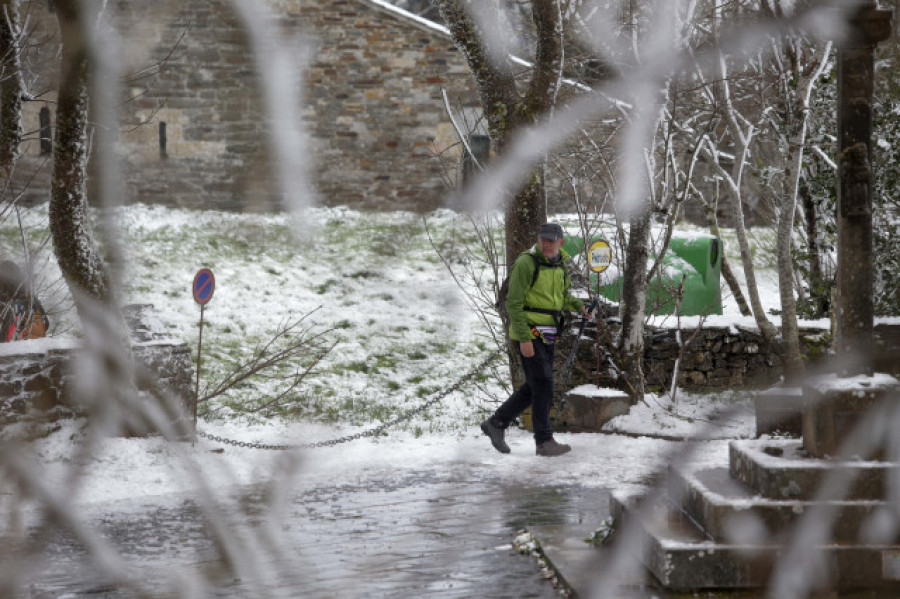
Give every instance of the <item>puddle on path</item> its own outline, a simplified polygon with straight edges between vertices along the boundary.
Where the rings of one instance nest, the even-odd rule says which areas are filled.
[[[462,472],[439,475],[419,472],[383,480],[369,479],[357,485],[318,485],[302,489],[287,502],[274,529],[277,539],[267,545],[266,527],[259,525],[267,511],[262,508],[263,498],[250,489],[238,504],[242,513],[225,513],[232,533],[244,540],[251,538],[261,553],[243,553],[251,561],[262,555],[267,580],[235,580],[210,533],[211,520],[194,504],[90,516],[92,522],[133,568],[141,589],[157,597],[189,596],[188,586],[197,582],[197,571],[209,586],[194,596],[237,597],[255,596],[296,597],[389,597],[406,596],[499,598],[503,597],[548,598],[557,596],[549,583],[540,579],[533,559],[515,553],[510,545],[518,529],[579,519],[594,506],[585,504],[580,487],[532,487],[486,480],[468,481]],[[83,546],[67,535],[55,532],[26,561],[33,570],[22,572],[19,586],[30,599],[100,597],[115,599],[134,596],[136,592],[99,573]],[[3,566],[16,566],[15,555],[1,551]]]

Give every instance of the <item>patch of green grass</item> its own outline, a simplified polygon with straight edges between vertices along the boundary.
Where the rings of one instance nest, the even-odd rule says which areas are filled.
[[[420,398],[426,398],[433,395],[437,393],[441,390],[441,387],[434,385],[424,385],[416,388],[416,396]]]
[[[355,372],[367,374],[371,371],[371,366],[369,362],[365,361],[357,361],[344,365],[344,369],[351,372]]]
[[[430,353],[433,355],[445,355],[455,351],[456,347],[450,343],[444,342],[439,342],[435,343],[430,343]]]
[[[341,374],[344,372],[351,372],[365,374],[375,374],[383,372],[389,373],[395,369],[401,358],[398,354],[386,352],[373,355],[369,358],[364,360],[356,360],[349,363],[333,365],[328,371],[335,374]]]
[[[324,295],[333,287],[339,283],[336,279],[327,279],[326,281],[314,287],[315,292],[320,295]]]
[[[358,271],[350,274],[349,277],[353,279],[362,279],[377,278],[378,276],[376,273],[370,270],[361,270],[363,271]]]

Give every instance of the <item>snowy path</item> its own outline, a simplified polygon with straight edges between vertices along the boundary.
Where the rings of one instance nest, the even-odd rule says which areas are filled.
[[[306,488],[290,499],[280,523],[292,568],[268,567],[278,574],[262,581],[242,581],[220,572],[222,557],[207,532],[203,513],[192,503],[119,512],[91,509],[86,515],[134,569],[141,588],[154,596],[169,596],[175,585],[182,592],[199,584],[191,572],[203,571],[208,578],[199,596],[243,597],[259,596],[261,586],[269,597],[524,597],[547,598],[555,596],[551,585],[540,578],[532,558],[516,554],[510,544],[517,530],[577,518],[585,521],[585,537],[589,533],[587,520],[600,521],[606,514],[606,492],[574,486],[539,487],[502,483],[498,480],[466,480],[462,469],[448,476],[432,472],[409,472],[387,481],[372,477],[359,484],[326,484]],[[81,544],[55,532],[37,558],[39,566],[29,577],[28,586],[32,598],[102,596],[109,599],[133,596],[98,573]],[[226,514],[238,534],[251,530],[252,515],[265,499],[249,489],[244,499],[245,515]]]
[[[514,429],[510,434],[511,455],[497,454],[482,435],[393,436],[294,454],[218,446],[208,442],[168,444],[159,439],[107,439],[84,471],[80,496],[73,502],[80,520],[100,533],[131,571],[130,578],[152,596],[240,597],[263,588],[268,596],[351,597],[371,596],[508,597],[552,597],[553,591],[530,558],[515,554],[509,545],[519,529],[556,522],[583,522],[585,538],[606,515],[610,490],[637,490],[682,447],[692,445],[703,460],[726,461],[727,442],[686,444],[610,435],[558,434],[559,439],[573,445],[573,453],[554,459],[536,457],[529,432]],[[133,592],[97,573],[96,560],[89,560],[83,546],[55,527],[28,562],[35,567],[20,580],[32,597],[133,596]],[[314,440],[333,437],[335,430],[310,424],[212,431],[257,441]],[[223,558],[211,532],[218,526],[231,536],[229,560],[240,562],[241,581],[220,567]],[[68,438],[63,432],[58,443],[52,438],[35,443],[44,460],[65,469],[62,455]],[[7,543],[2,565],[15,565],[21,543]],[[27,522],[32,541],[40,521]],[[200,504],[204,487],[212,496]]]

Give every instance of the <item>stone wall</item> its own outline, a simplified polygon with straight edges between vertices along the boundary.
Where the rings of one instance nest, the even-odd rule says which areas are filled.
[[[285,19],[315,39],[318,48],[307,76],[303,102],[304,115],[314,142],[317,161],[317,188],[327,202],[375,208],[429,209],[445,205],[449,188],[444,178],[448,172],[452,178],[457,174],[458,149],[436,159],[457,141],[445,110],[440,89],[446,89],[456,111],[478,107],[473,82],[464,58],[446,33],[360,0],[305,0],[301,2],[285,2]]]
[[[706,327],[700,330],[682,330],[680,336],[686,345],[678,365],[679,371],[678,383],[681,388],[695,390],[725,388],[763,387],[775,383],[782,372],[780,349],[777,343],[767,344],[757,330],[726,327]],[[646,384],[650,387],[669,388],[676,360],[681,352],[674,329],[648,327],[645,332],[645,351],[644,370]],[[597,359],[595,349],[596,328],[586,330],[587,339],[583,338],[579,346],[578,379],[573,372],[573,385],[594,383]],[[621,383],[602,371],[601,386],[620,387]],[[615,336],[617,330],[617,322],[609,321],[606,328]]]
[[[710,326],[699,329],[685,329],[679,333],[686,346],[679,362],[678,384],[681,389],[696,390],[764,388],[776,384],[783,375],[783,351],[780,339],[768,344],[756,328]],[[671,384],[675,363],[681,353],[674,328],[647,328],[645,336],[645,356],[644,369],[647,386],[667,389]],[[900,376],[900,325],[877,324],[875,328],[876,371]],[[570,385],[596,384],[596,328],[592,324],[587,327],[578,347],[578,354]],[[819,328],[800,328],[801,351],[810,366],[828,359],[832,336],[830,330]],[[601,386],[621,388],[622,384],[603,372],[600,381]],[[561,341],[563,351],[557,353],[557,361],[564,360],[572,342],[571,337],[564,337]],[[618,326],[615,320],[608,320],[606,326],[614,338]]]
[[[16,423],[37,424],[83,415],[86,408],[77,402],[73,390],[73,366],[82,346],[78,340],[45,338],[0,344],[0,427]],[[133,353],[136,363],[151,373],[161,391],[181,408],[183,417],[187,415],[193,401],[192,362],[191,350],[184,342],[166,336],[154,322],[152,310],[146,306],[130,307],[126,315],[132,327]],[[148,402],[153,400],[147,395]]]
[[[287,113],[299,113],[305,128],[311,182],[320,203],[370,210],[456,208],[455,191],[461,187],[461,148],[444,106],[441,90],[446,90],[457,120],[469,134],[486,134],[474,83],[465,61],[442,26],[418,18],[376,0],[266,0],[285,36],[277,44],[304,40],[291,50],[294,57],[310,56],[299,89],[276,98],[281,104],[274,115],[259,93],[261,72],[270,72],[271,58],[258,53],[228,0],[156,0],[151,2],[107,1],[105,10],[121,41],[116,53],[125,83],[118,148],[124,195],[109,200],[124,204],[140,202],[186,208],[237,211],[270,211],[284,208],[270,154],[270,133],[285,126]],[[28,134],[10,192],[28,205],[49,199],[50,147],[40,142],[41,110],[55,123],[59,41],[52,2],[26,2],[19,8],[31,37],[22,54],[28,75],[30,97],[23,105],[23,125]],[[563,173],[579,172],[578,205],[597,211],[608,203],[608,191],[604,173],[608,157],[595,155],[596,165],[582,163],[588,150],[578,136],[568,140],[550,160],[545,174],[549,213],[576,211],[571,178]],[[583,123],[584,130],[599,128],[598,139],[615,137],[603,118]],[[685,213],[705,223],[688,201]],[[564,84],[560,98],[578,91]],[[748,207],[746,218],[754,223],[755,205]],[[720,222],[728,222],[728,214],[719,214]]]
[[[269,211],[283,208],[269,151],[270,132],[286,126],[288,113],[300,114],[310,145],[307,149],[313,183],[322,203],[360,208],[429,210],[444,205],[459,175],[460,146],[444,108],[441,89],[446,89],[455,109],[471,117],[478,104],[466,63],[445,31],[369,0],[270,0],[286,41],[302,40],[291,54],[298,59],[307,51],[311,60],[296,95],[276,98],[282,105],[274,115],[259,93],[261,73],[270,71],[271,57],[259,55],[246,33],[247,29],[226,0],[131,2],[120,0],[107,5],[119,34],[126,85],[118,144],[126,193],[122,203],[144,202],[191,208],[240,211]],[[46,3],[31,3],[28,16],[46,42],[28,55],[28,68],[40,74],[40,94],[24,109],[25,130],[39,131],[39,110],[46,109],[56,118],[57,36],[55,20]],[[45,201],[48,196],[49,165],[36,139],[24,146],[19,186],[29,185],[27,201]]]

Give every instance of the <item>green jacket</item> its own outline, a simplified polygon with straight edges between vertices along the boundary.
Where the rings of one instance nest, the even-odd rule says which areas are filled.
[[[510,322],[509,338],[519,342],[526,342],[534,339],[530,325],[551,325],[555,324],[553,315],[527,311],[526,306],[540,309],[562,311],[560,310],[580,311],[583,304],[580,300],[571,295],[567,261],[571,258],[564,250],[560,250],[561,267],[553,267],[550,262],[540,251],[536,244],[531,250],[520,255],[514,263],[510,276],[506,307]],[[539,275],[532,286],[535,264],[532,255],[537,256],[541,265]]]

